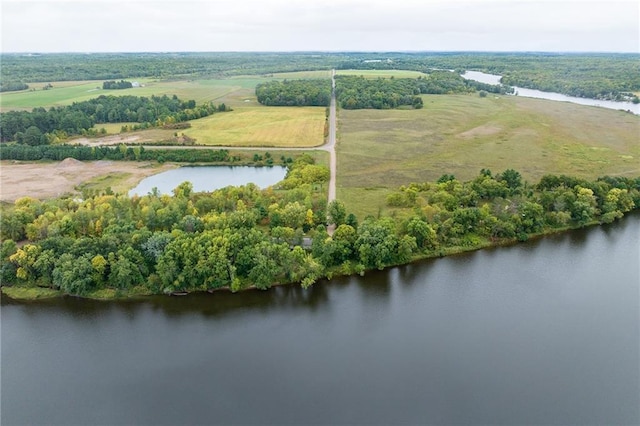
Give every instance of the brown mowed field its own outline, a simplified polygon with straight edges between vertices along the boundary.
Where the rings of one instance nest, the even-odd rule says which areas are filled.
[[[83,184],[92,184],[104,188],[109,185],[115,192],[127,190],[145,177],[176,167],[169,164],[160,165],[143,162],[122,162],[102,161],[84,162],[68,158],[62,162],[48,163],[36,163],[0,161],[0,200],[4,202],[12,202],[19,198],[27,196],[39,199],[51,198],[66,194],[72,194],[77,193],[76,186]]]
[[[452,174],[462,181],[474,178],[483,167],[498,173],[509,168],[517,169],[525,179],[534,182],[546,174],[563,174],[592,179],[606,175],[640,176],[640,117],[625,112],[560,102],[511,96],[490,96],[482,99],[477,95],[425,95],[422,110],[340,110],[338,126],[338,198],[345,200],[348,207],[360,216],[387,211],[386,196],[389,191],[412,182],[434,181],[444,174]]]

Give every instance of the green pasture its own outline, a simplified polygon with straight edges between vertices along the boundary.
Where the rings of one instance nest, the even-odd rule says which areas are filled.
[[[220,113],[200,119],[191,121],[192,127],[180,132],[195,139],[198,145],[236,146],[243,147],[249,146],[272,147],[312,147],[322,145],[324,141],[325,107],[279,107],[247,106],[230,112]]]
[[[216,103],[224,102],[233,107],[243,106],[248,103],[257,104],[255,97],[255,86],[263,81],[289,79],[320,78],[330,78],[330,71],[305,71],[301,72],[279,73],[261,76],[249,75],[236,76],[227,78],[211,79],[158,80],[145,78],[139,79],[130,78],[125,80],[140,83],[141,87],[118,90],[102,90],[102,80],[88,81],[73,81],[51,82],[53,88],[43,91],[43,87],[48,83],[29,83],[31,89],[24,91],[3,93],[0,98],[0,110],[4,112],[11,110],[28,110],[38,107],[49,108],[55,106],[62,106],[95,98],[101,95],[110,95],[121,96],[128,95],[149,97],[153,95],[160,96],[164,95],[171,96],[175,95],[182,100],[194,100],[198,103],[209,101]]]
[[[4,93],[2,96],[0,104],[3,111],[15,109],[31,109],[37,107],[47,107],[68,105],[74,102],[85,101],[103,95],[123,96],[128,95],[149,97],[153,95],[160,96],[164,95],[171,96],[175,95],[184,100],[194,99],[198,103],[217,100],[238,91],[246,90],[252,93],[256,85],[265,79],[249,76],[224,79],[192,80],[168,80],[132,79],[128,81],[138,81],[142,86],[128,89],[116,90],[102,90],[102,81],[59,82],[52,82],[53,88],[48,90],[42,90],[39,83],[31,84],[36,90]]]
[[[340,110],[338,126],[338,198],[361,217],[367,214],[390,213],[385,204],[387,192],[411,182],[434,181],[447,172],[462,180],[472,179],[483,167],[498,173],[510,167],[517,170],[528,180],[536,181],[546,173],[564,174],[587,178],[610,175],[640,176],[640,117],[625,112],[552,101],[509,96],[490,96],[482,99],[476,95],[424,95],[424,109],[416,110]]]

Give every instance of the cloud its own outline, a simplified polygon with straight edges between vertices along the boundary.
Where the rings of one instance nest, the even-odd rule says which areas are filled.
[[[163,51],[174,50],[203,51],[258,50],[514,50],[639,51],[639,4],[634,1],[566,1],[474,0],[459,1],[409,0],[319,0],[223,0],[201,1],[139,0],[68,1],[62,0],[3,0],[2,5],[2,51]]]

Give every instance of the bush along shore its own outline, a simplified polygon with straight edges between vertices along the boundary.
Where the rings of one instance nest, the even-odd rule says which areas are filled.
[[[367,217],[359,221],[339,200],[326,204],[325,185],[329,177],[328,169],[304,154],[291,163],[286,178],[276,186],[264,190],[252,185],[229,187],[212,192],[194,193],[189,182],[181,183],[170,195],[160,195],[154,191],[142,197],[104,194],[81,199],[61,198],[44,201],[23,198],[2,207],[0,266],[3,293],[12,298],[35,298],[68,295],[96,298],[112,298],[156,294],[179,294],[198,291],[264,289],[280,284],[298,283],[306,288],[319,279],[340,275],[359,273],[428,258],[527,240],[531,237],[618,220],[626,213],[640,208],[640,178],[604,177],[591,181],[566,176],[546,175],[536,184],[525,182],[517,171],[510,169],[496,174],[484,169],[471,181],[461,182],[451,175],[443,175],[437,182],[411,183],[390,194],[387,201],[395,213],[393,217]],[[336,226],[333,235],[327,232],[328,223]]]

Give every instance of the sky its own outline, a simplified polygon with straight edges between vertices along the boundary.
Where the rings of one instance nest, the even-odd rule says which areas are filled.
[[[464,0],[201,0],[197,1],[157,0],[0,0],[2,52],[143,52],[192,51],[538,51],[561,52],[640,52],[640,1],[636,0]]]

